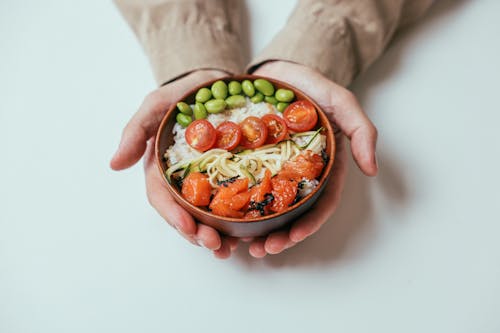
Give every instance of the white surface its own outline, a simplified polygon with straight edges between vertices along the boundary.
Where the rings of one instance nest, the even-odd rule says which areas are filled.
[[[62,1],[0,2],[0,140],[2,147],[0,185],[0,332],[323,332],[416,332],[491,333],[500,331],[500,297],[499,138],[500,109],[498,104],[500,64],[500,1],[442,1],[429,15],[396,39],[383,57],[352,86],[380,131],[379,151],[380,177],[367,179],[352,165],[343,200],[337,214],[319,233],[284,254],[260,260],[249,259],[244,249],[228,261],[215,260],[209,252],[191,246],[169,228],[146,202],[141,166],[117,174],[107,167],[122,128],[144,96],[154,85],[148,65],[136,40],[110,1]],[[248,1],[254,52],[258,51],[284,23],[292,1]],[[269,19],[255,19],[257,13],[272,15]]]

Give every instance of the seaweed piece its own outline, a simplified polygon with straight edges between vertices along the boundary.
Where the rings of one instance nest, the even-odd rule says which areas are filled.
[[[176,186],[179,191],[183,190],[182,189],[183,182],[183,178],[181,177],[171,177],[173,178],[173,182],[175,186]]]
[[[248,210],[250,211],[252,210],[256,210],[260,212],[261,216],[264,216],[265,214],[265,207],[269,204],[274,200],[274,197],[272,193],[266,193],[265,196],[264,200],[260,201],[261,202],[250,201],[249,208]]]
[[[236,181],[239,177],[240,176],[235,176],[221,181],[217,181],[217,185],[222,186],[223,186],[227,187],[229,183],[232,183]]]
[[[326,152],[325,149],[322,149],[321,152],[321,156],[325,165],[328,163],[329,159],[329,157]]]
[[[298,186],[298,189],[303,189],[306,183],[306,182],[307,181],[303,180],[299,182],[297,186]]]

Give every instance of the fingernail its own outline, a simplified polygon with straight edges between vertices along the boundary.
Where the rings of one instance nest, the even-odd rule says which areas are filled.
[[[206,247],[202,240],[197,238],[195,238],[196,243],[200,246],[206,248]]]

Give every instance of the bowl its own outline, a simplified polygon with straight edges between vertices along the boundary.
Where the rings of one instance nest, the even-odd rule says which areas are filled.
[[[157,164],[166,184],[168,190],[176,202],[192,215],[197,221],[210,226],[227,235],[238,237],[253,237],[266,235],[272,231],[286,226],[312,207],[323,191],[330,176],[334,162],[335,144],[333,130],[327,117],[317,103],[301,91],[286,83],[271,78],[253,75],[241,75],[222,78],[206,82],[198,86],[194,87],[179,100],[172,104],[164,116],[157,133],[155,145],[155,152]],[[274,85],[276,89],[283,88],[292,90],[295,94],[296,100],[306,100],[313,104],[318,112],[318,125],[325,128],[326,142],[326,153],[328,160],[320,177],[318,186],[310,193],[284,211],[252,219],[242,219],[218,216],[213,214],[208,211],[193,205],[183,198],[178,189],[168,182],[165,173],[167,167],[164,154],[168,147],[172,145],[174,140],[172,130],[175,124],[177,111],[176,103],[183,100],[189,104],[194,104],[196,92],[203,87],[210,87],[215,81],[222,80],[228,83],[233,80],[240,81],[247,79],[253,81],[259,78],[266,79]]]

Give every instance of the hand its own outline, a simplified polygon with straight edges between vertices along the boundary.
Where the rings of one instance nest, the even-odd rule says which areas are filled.
[[[172,226],[185,238],[193,244],[200,245],[214,251],[215,256],[221,258],[228,258],[237,245],[237,239],[230,237],[221,237],[216,230],[203,224],[197,224],[191,215],[175,202],[173,198],[167,190],[165,182],[154,161],[154,137],[165,113],[172,104],[181,98],[183,94],[193,87],[203,82],[225,76],[228,73],[212,70],[200,70],[159,88],[148,95],[144,100],[138,111],[129,122],[123,131],[121,141],[118,149],[111,161],[110,165],[113,170],[120,170],[130,167],[140,160],[144,153],[144,165],[147,195],[150,203],[165,220]]]
[[[376,176],[378,169],[375,153],[377,134],[377,130],[364,113],[357,100],[351,92],[327,79],[319,73],[302,65],[281,61],[276,61],[263,64],[254,74],[265,76],[289,83],[306,93],[320,105],[327,115],[331,123],[342,131],[335,135],[337,148],[332,175],[324,191],[312,209],[295,221],[289,229],[276,231],[265,237],[256,238],[252,240],[249,249],[251,255],[258,258],[263,257],[267,254],[277,254],[303,240],[317,231],[328,219],[334,212],[340,199],[346,173],[346,156],[343,138],[344,133],[351,141],[352,154],[359,168],[368,176]]]

